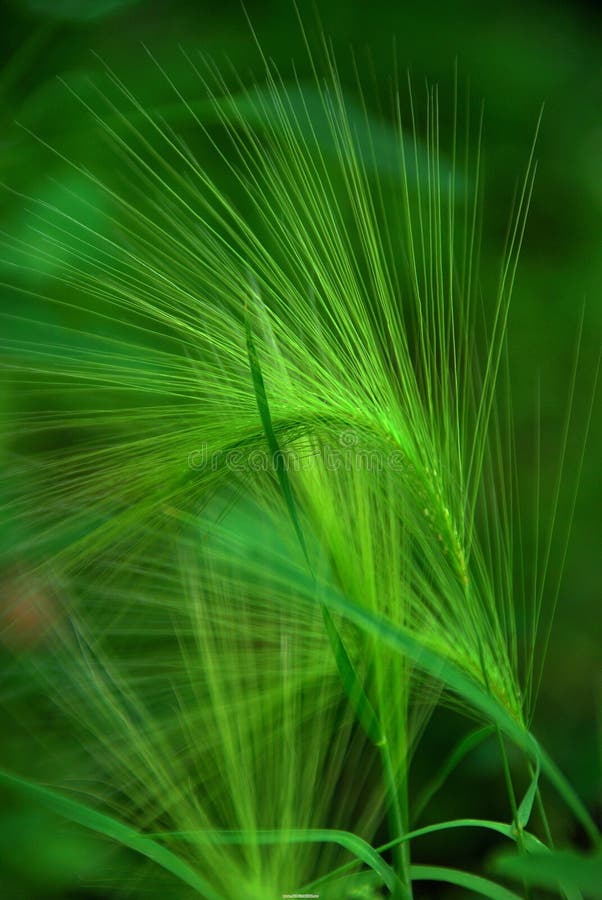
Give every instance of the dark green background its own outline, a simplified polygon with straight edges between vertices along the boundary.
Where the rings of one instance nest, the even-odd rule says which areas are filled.
[[[451,121],[454,69],[457,62],[460,85],[469,85],[475,112],[485,103],[483,267],[486,273],[499,264],[514,189],[524,169],[542,103],[546,105],[536,153],[539,166],[511,314],[510,350],[520,467],[526,487],[533,474],[533,413],[540,384],[544,483],[553,483],[580,320],[585,315],[574,415],[568,443],[567,490],[561,495],[560,522],[569,515],[572,478],[579,458],[602,332],[602,18],[593,3],[382,2],[358,3],[321,0],[317,5],[321,26],[334,44],[343,83],[353,92],[355,79],[349,49],[353,45],[375,116],[384,115],[391,80],[394,38],[400,72],[410,69],[417,103],[422,99],[425,80],[439,84],[443,131]],[[16,0],[0,5],[0,182],[34,196],[52,197],[51,177],[66,177],[15,122],[77,155],[88,142],[85,119],[70,106],[57,74],[79,87],[100,68],[94,50],[150,105],[165,102],[165,87],[149,65],[144,43],[176,80],[188,78],[178,45],[213,55],[219,65],[232,64],[246,81],[261,70],[258,53],[240,5],[232,0],[208,3],[107,0]],[[599,812],[601,663],[602,581],[600,526],[602,467],[602,420],[599,402],[595,402],[573,532],[534,729],[593,809]],[[0,896],[25,898],[109,896],[108,887],[87,895],[77,884],[95,865],[103,849],[52,821],[50,842],[46,816],[8,804],[0,818]],[[444,818],[466,815],[509,818],[494,751],[485,748],[455,778],[432,814]],[[246,6],[265,54],[273,58],[284,75],[310,71],[292,4],[247,2]],[[464,836],[422,845],[422,859],[468,867],[488,852],[489,844]],[[450,714],[436,716],[423,743],[417,768],[418,781],[439,760],[460,726]],[[26,217],[21,199],[2,192],[1,229],[18,236]],[[301,9],[310,35],[318,39],[319,27],[310,4]],[[0,302],[5,310],[18,309],[23,300],[4,287]],[[533,532],[533,505],[526,495],[523,512],[526,536]],[[11,723],[5,721],[3,762],[16,762],[10,752]],[[554,824],[572,840],[581,840],[568,821]],[[3,391],[0,410],[18,405],[18,399]],[[423,896],[445,896],[427,887]],[[31,756],[39,753],[32,735]]]

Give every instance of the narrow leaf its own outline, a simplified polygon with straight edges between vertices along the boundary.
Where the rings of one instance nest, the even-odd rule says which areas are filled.
[[[358,719],[369,739],[376,745],[381,745],[384,739],[378,718],[374,709],[363,688],[358,674],[345,648],[337,628],[326,606],[322,605],[323,619],[338,670],[347,695]]]
[[[491,820],[471,819],[467,818],[438,823],[408,832],[400,837],[376,848],[376,852],[381,854],[402,843],[435,833],[461,828],[477,828],[492,831],[510,839],[516,843],[517,838],[516,831],[513,827],[505,823]],[[353,861],[331,871],[327,874],[304,886],[303,891],[309,891],[319,887],[333,878],[344,875],[350,872],[358,865]],[[523,835],[525,849],[529,852],[546,852],[546,847],[537,837],[526,831]]]
[[[262,424],[267,440],[273,466],[286,502],[288,511],[300,544],[306,559],[311,569],[307,548],[297,511],[289,478],[284,458],[274,429],[262,372],[257,352],[254,343],[248,311],[246,311],[245,322],[247,348],[255,396]]]
[[[531,781],[523,799],[520,804],[517,815],[518,826],[522,829],[527,827],[531,814],[538,786],[540,771],[540,763],[538,758],[536,761],[536,767]]]
[[[262,372],[253,337],[248,311],[246,310],[245,323],[248,354],[256,400],[263,428],[265,433],[273,464],[287,507],[291,520],[312,576],[313,572],[284,458],[274,429]],[[326,630],[344,689],[359,721],[371,741],[375,744],[381,744],[383,739],[382,732],[377,716],[363,687],[357,672],[346,650],[338,630],[327,607],[322,603],[322,612]]]
[[[213,831],[160,832],[152,836],[159,838],[163,837],[178,838],[194,844],[229,844],[240,845],[251,844],[260,846],[293,843],[335,843],[352,853],[360,861],[366,864],[381,878],[383,883],[393,892],[398,886],[398,878],[393,870],[370,844],[353,833],[335,829],[285,829],[287,830],[233,831]]]
[[[64,796],[55,791],[0,769],[0,783],[29,797],[46,808],[67,819],[106,837],[148,858],[194,889],[206,900],[225,900],[183,860],[166,848],[127,825],[80,802]]]
[[[587,809],[570,783],[531,733],[520,723],[477,681],[435,650],[426,646],[409,631],[358,605],[342,595],[330,590],[326,600],[327,605],[368,633],[373,635],[414,662],[420,669],[443,683],[485,716],[487,720],[497,724],[508,737],[533,760],[539,760],[542,772],[547,776],[576,818],[583,826],[595,847],[602,847],[602,840],[597,827]]]
[[[443,867],[423,865],[412,865],[411,870],[411,876],[413,881],[425,880],[443,882],[465,888],[475,893],[493,900],[521,900],[518,895],[488,879],[459,870]]]
[[[492,870],[501,875],[518,880],[529,886],[555,890],[571,888],[582,891],[586,897],[600,898],[602,887],[602,854],[587,856],[570,851],[557,851],[544,854],[542,853],[519,856],[506,854],[498,856],[492,864]]]
[[[478,746],[493,733],[494,728],[488,725],[474,730],[463,737],[453,749],[438,772],[426,787],[415,805],[415,819],[417,820],[433,797],[443,785],[447,779],[468,753]]]

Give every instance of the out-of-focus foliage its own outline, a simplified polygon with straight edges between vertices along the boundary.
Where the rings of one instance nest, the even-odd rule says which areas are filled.
[[[517,463],[526,485],[536,473],[536,430],[530,417],[534,404],[540,403],[543,475],[553,477],[580,320],[585,308],[575,406],[576,422],[582,422],[591,394],[602,325],[602,179],[602,19],[594,5],[563,2],[512,3],[443,2],[366,4],[324,0],[318,4],[323,29],[335,46],[342,85],[354,97],[356,65],[373,89],[365,94],[376,137],[375,165],[381,178],[393,178],[388,142],[395,59],[400,83],[409,69],[417,103],[422,97],[425,78],[438,85],[442,134],[451,133],[456,78],[461,102],[469,82],[472,114],[477,119],[484,100],[485,217],[481,248],[484,310],[492,306],[487,284],[497,275],[510,205],[542,105],[546,104],[536,151],[539,166],[509,323],[514,415],[517,422]],[[85,100],[95,98],[95,86],[105,60],[135,95],[175,125],[181,112],[164,77],[145,51],[145,46],[195,107],[199,84],[181,52],[213,54],[235,93],[238,71],[244,81],[258,62],[257,46],[238,3],[155,2],[151,0],[14,0],[2,4],[0,38],[0,180],[5,186],[0,229],[29,243],[37,232],[39,211],[22,198],[30,195],[48,206],[49,218],[55,203],[75,219],[110,233],[102,193],[72,169],[70,159],[101,172],[106,164],[103,142],[69,89]],[[601,699],[599,598],[602,594],[599,524],[602,442],[602,415],[593,417],[571,543],[535,724],[594,811],[599,813],[600,750],[592,723]],[[82,897],[77,884],[97,868],[107,848],[37,809],[17,806],[13,797],[0,811],[0,895],[10,898]],[[16,722],[3,721],[0,762],[9,769],[27,757],[43,781],[40,736],[48,758],[67,769],[69,736],[53,734],[53,709],[42,701],[26,718],[37,725],[31,738],[20,728],[19,685],[36,677],[44,663],[44,615],[53,616],[52,592],[42,585],[36,610],[11,603],[11,620],[0,622],[8,636],[0,652]],[[468,797],[471,814],[503,818],[506,812],[495,747],[485,742],[432,802],[438,819],[455,818]],[[292,85],[294,73],[303,84],[311,75],[292,3],[245,4],[263,50]],[[28,318],[40,318],[38,292],[51,291],[61,256],[20,275],[20,291],[14,287],[14,260],[7,252],[0,261],[1,305],[14,340],[32,339]],[[428,781],[453,744],[458,725],[450,712],[434,717],[415,765],[416,791]],[[481,835],[425,837],[423,857],[465,868],[491,846]],[[13,379],[0,382],[0,463],[27,448],[28,434],[6,440],[3,419],[19,403],[27,411],[27,395]],[[64,307],[44,308],[44,324],[72,327],[72,339],[60,351],[75,357],[93,337],[81,335],[79,315],[66,291]],[[538,517],[552,501],[544,496],[540,512],[527,492],[521,509],[525,557],[531,550]],[[582,435],[577,428],[568,441],[568,484],[577,467]],[[0,521],[0,550],[36,538],[34,534],[9,532]],[[216,178],[225,177],[200,144],[192,148]],[[11,597],[16,572],[0,572],[3,595]],[[561,495],[559,519],[570,516],[570,491]],[[122,338],[120,323],[112,319],[105,327],[109,338]],[[551,805],[552,825],[563,833],[563,813]],[[89,896],[109,897],[119,875]],[[56,431],[55,447],[70,444],[69,428]],[[484,797],[477,786],[496,777],[497,790]],[[309,12],[305,24],[314,37],[318,31]],[[21,658],[23,647],[34,660],[31,669]],[[53,156],[44,145],[60,146],[63,156]],[[109,863],[118,874],[120,862],[112,856]],[[245,202],[231,186],[233,202]],[[29,865],[36,847],[37,870]],[[426,887],[424,897],[442,895]]]

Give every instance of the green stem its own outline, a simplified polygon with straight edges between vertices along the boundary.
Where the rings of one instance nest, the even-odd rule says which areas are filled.
[[[538,811],[540,816],[544,831],[546,844],[552,849],[554,848],[554,843],[543,801],[540,788],[537,786],[536,795],[536,800]],[[532,775],[532,767],[529,768]]]
[[[404,838],[406,830],[398,786],[387,738],[383,737],[378,746],[380,752],[388,804],[387,812],[391,839],[399,841],[392,847],[393,867],[398,875],[403,886],[405,895],[411,900],[412,895],[411,879],[409,875],[410,869],[410,845]]]
[[[517,846],[520,854],[525,855],[525,848],[523,831],[518,812],[518,807],[504,741],[500,728],[496,724],[496,732],[500,749],[505,782],[510,803],[514,825],[516,832]],[[530,900],[531,896],[531,892],[529,888],[523,884],[524,897]]]
[[[496,726],[496,732],[499,745],[505,782],[508,795],[514,824],[516,829],[517,837],[517,844],[521,853],[525,852],[523,836],[523,830],[519,820],[518,811],[518,807],[505,746],[502,734],[498,726]]]
[[[371,741],[379,747],[383,760],[385,785],[388,797],[389,816],[395,830],[391,837],[400,838],[404,835],[403,821],[395,775],[384,731],[367,695],[363,684],[347,652],[338,629],[325,603],[321,603],[324,624],[343,686],[358,719]],[[245,309],[245,326],[248,356],[257,406],[263,428],[272,457],[274,467],[296,535],[304,555],[312,582],[317,585],[294,496],[273,422],[260,363],[253,337],[248,311]],[[394,867],[401,882],[399,888],[395,885],[393,891],[394,900],[412,900],[411,879],[409,873],[409,850],[403,845],[403,849],[398,854],[398,866]]]

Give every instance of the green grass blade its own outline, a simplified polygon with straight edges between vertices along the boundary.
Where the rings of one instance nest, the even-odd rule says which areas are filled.
[[[253,337],[248,311],[246,310],[245,320],[246,338],[248,355],[256,401],[271,456],[271,460],[283,494],[292,523],[306,559],[311,570],[311,565],[305,540],[297,511],[284,457],[274,430],[263,375]]]
[[[465,818],[438,823],[408,832],[401,840],[411,840],[434,833],[461,828],[478,828],[493,831],[515,842],[517,838],[515,830],[512,826],[497,821]],[[529,833],[525,833],[525,848],[531,852],[543,852],[547,849],[537,837]],[[393,842],[377,849],[382,852],[392,846]]]
[[[292,523],[310,570],[312,570],[306,543],[297,510],[284,456],[274,429],[262,371],[254,341],[248,311],[246,311],[245,322],[248,355],[256,401],[274,467],[287,507]],[[346,693],[359,721],[373,744],[381,744],[383,737],[378,719],[340,636],[339,632],[327,608],[323,606],[323,618],[338,670]]]
[[[412,881],[423,880],[442,882],[461,887],[492,900],[520,900],[519,895],[481,876],[474,875],[463,871],[444,867],[424,865],[412,865],[411,870]]]
[[[295,844],[302,843],[335,843],[347,850],[373,870],[392,893],[400,888],[398,878],[393,870],[372,846],[358,836],[346,831],[334,829],[289,829],[287,830],[269,830],[252,832],[230,831],[166,832],[157,833],[152,836],[158,838],[168,837],[203,844],[207,843],[240,844],[268,845],[287,843]]]
[[[327,596],[327,605],[414,662],[420,669],[443,683],[500,728],[514,744],[525,752],[529,758],[540,763],[541,769],[547,776],[576,818],[583,826],[595,847],[602,846],[602,841],[598,829],[587,809],[566,778],[528,730],[512,716],[497,700],[472,678],[436,651],[420,642],[411,632],[359,606],[340,594],[330,591]]]
[[[384,739],[379,721],[374,709],[363,688],[358,674],[345,648],[337,628],[326,606],[322,606],[322,611],[324,623],[335,659],[336,665],[347,695],[354,710],[358,720],[372,743],[376,745],[381,745]]]
[[[402,818],[385,735],[376,714],[342,640],[339,632],[326,605],[321,604],[322,614],[326,630],[344,690],[359,722],[371,741],[381,749],[390,804],[390,813],[397,836],[403,834]],[[312,576],[313,572],[284,458],[273,425],[261,366],[254,342],[247,308],[245,315],[246,342],[256,401],[274,466],[285,500],[289,514]],[[395,896],[411,896],[411,892],[405,884],[408,878],[403,878],[401,883],[396,887]],[[405,871],[406,865],[400,860],[400,871]]]
[[[438,823],[408,832],[400,838],[377,847],[376,852],[381,854],[402,843],[435,833],[461,828],[479,828],[498,833],[516,843],[517,837],[515,829],[506,823],[496,821],[466,818]],[[304,886],[303,889],[307,891],[312,890],[334,877],[345,874],[353,870],[358,863],[351,862]],[[548,850],[535,835],[525,832],[523,836],[526,850],[533,853],[542,853]]]
[[[57,814],[83,827],[109,838],[126,847],[146,857],[194,889],[207,900],[225,900],[183,860],[154,840],[140,833],[133,828],[80,802],[64,796],[55,791],[0,769],[0,783],[30,798]]]
[[[494,732],[493,726],[486,726],[474,730],[464,736],[452,750],[439,771],[426,787],[415,805],[414,819],[418,820],[422,813],[433,797],[443,785],[449,776],[469,753]]]
[[[427,646],[408,629],[393,623],[389,620],[353,602],[338,592],[331,590],[323,594],[326,605],[396,651],[404,655],[423,671],[445,685],[462,698],[472,707],[482,713],[487,720],[497,724],[508,737],[531,757],[535,759],[538,752],[538,745],[528,731],[482,686],[443,655],[431,647]]]
[[[536,767],[531,781],[523,799],[519,806],[517,816],[517,821],[520,828],[523,829],[527,827],[531,814],[539,783],[540,769],[539,757],[536,761]]]
[[[492,865],[492,870],[501,875],[521,881],[529,886],[564,890],[571,889],[581,891],[586,897],[600,898],[602,886],[602,854],[587,856],[570,851],[557,851],[544,854],[530,854],[526,856],[518,856],[507,854],[497,856]]]

